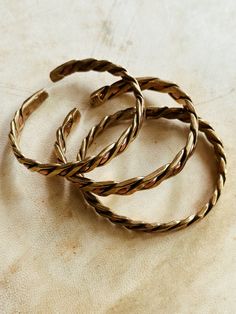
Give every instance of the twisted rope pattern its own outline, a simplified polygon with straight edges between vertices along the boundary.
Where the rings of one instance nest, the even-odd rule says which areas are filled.
[[[73,60],[66,63],[53,70],[50,75],[51,79],[55,82],[72,73],[88,71],[92,70],[102,72],[106,71],[116,76],[121,76],[124,81],[129,85],[136,98],[136,110],[130,125],[122,134],[117,141],[109,145],[105,148],[96,156],[87,157],[85,160],[63,164],[55,163],[48,163],[44,164],[29,158],[28,158],[22,154],[19,145],[19,136],[29,115],[48,97],[48,93],[44,90],[40,90],[27,99],[16,113],[11,123],[9,137],[12,148],[15,155],[19,162],[26,166],[30,171],[35,171],[47,176],[52,176],[59,175],[68,177],[75,176],[80,173],[88,172],[97,167],[103,166],[116,156],[125,150],[138,134],[143,122],[145,111],[143,97],[138,83],[135,78],[130,76],[125,69],[110,62],[105,60],[87,59],[78,61]]]
[[[77,183],[79,187],[85,191],[89,191],[101,196],[105,196],[113,194],[124,195],[129,195],[141,190],[153,188],[157,186],[166,179],[179,173],[183,168],[188,159],[192,154],[196,146],[198,133],[198,121],[196,113],[190,98],[180,87],[173,83],[164,81],[157,78],[137,78],[138,81],[142,90],[147,89],[164,93],[167,93],[179,103],[183,105],[188,113],[190,118],[190,128],[189,133],[185,147],[181,149],[175,157],[172,162],[166,164],[156,170],[149,175],[136,177],[121,182],[111,181],[103,181],[97,182],[85,177],[77,176],[73,176],[67,179],[73,182]],[[79,152],[80,156],[80,160],[86,160],[87,151],[98,135],[107,128],[117,123],[123,117],[124,113],[121,111],[109,116],[105,116],[97,125],[92,128],[82,142]],[[100,103],[111,98],[130,91],[129,85],[121,80],[110,86],[106,86],[93,93],[91,97],[92,102],[98,104],[98,99]],[[126,114],[129,112],[129,120],[135,112],[134,110],[132,114],[128,110]],[[124,147],[127,143],[123,143]]]
[[[202,219],[207,215],[216,203],[220,196],[226,179],[226,158],[222,142],[217,136],[213,128],[205,121],[199,118],[199,130],[204,133],[207,139],[213,146],[217,163],[218,169],[217,179],[216,180],[214,190],[208,202],[194,214],[186,217],[185,219],[175,220],[165,223],[149,223],[141,221],[136,221],[124,216],[114,213],[111,209],[106,206],[102,205],[96,196],[89,192],[85,192],[82,190],[85,200],[93,207],[98,214],[110,220],[112,223],[121,225],[128,229],[147,232],[156,232],[160,233],[163,232],[176,231],[185,228]],[[59,161],[64,163],[67,162],[66,153],[66,137],[69,135],[70,131],[78,116],[78,112],[75,110],[69,113],[57,134],[57,145],[55,145],[55,151]],[[189,113],[186,109],[162,107],[163,108],[147,107],[146,115],[148,119],[157,119],[161,118],[172,119],[178,119],[183,122],[189,123],[191,118]],[[134,113],[133,107],[126,110],[120,111],[116,114],[118,121],[126,121],[130,119]],[[78,154],[78,158],[80,158],[80,154]]]
[[[226,159],[222,143],[215,133],[214,129],[205,121],[197,116],[192,102],[189,96],[181,90],[179,86],[171,82],[164,81],[154,77],[136,79],[130,76],[125,69],[106,60],[86,59],[84,60],[71,60],[53,70],[50,74],[52,81],[56,82],[73,73],[93,70],[100,72],[106,71],[115,76],[121,76],[121,80],[109,86],[104,86],[91,95],[91,104],[96,106],[111,98],[127,92],[133,91],[136,101],[136,108],[129,108],[103,118],[100,123],[93,127],[83,141],[75,162],[67,162],[66,153],[66,139],[79,116],[79,111],[75,108],[68,114],[63,124],[57,131],[57,140],[55,144],[55,149],[59,162],[43,164],[24,156],[21,152],[19,145],[19,139],[25,123],[30,114],[37,109],[48,96],[47,90],[40,90],[28,98],[16,113],[11,123],[9,138],[16,158],[29,169],[47,176],[53,176],[57,175],[64,176],[71,181],[77,183],[81,187],[85,200],[93,207],[98,214],[109,219],[112,223],[119,224],[129,229],[147,232],[164,232],[182,229],[204,218],[214,206],[219,198],[226,179]],[[155,187],[164,180],[180,172],[188,159],[193,153],[196,146],[199,127],[213,147],[218,165],[218,173],[213,192],[208,202],[195,213],[180,220],[175,220],[165,223],[149,223],[133,220],[127,217],[116,214],[109,208],[101,204],[93,193],[104,196],[112,194],[127,195],[137,191]],[[170,108],[166,107],[160,108],[149,107],[146,111],[146,119],[157,119],[161,118],[172,119],[176,118],[186,123],[190,123],[189,133],[185,147],[179,151],[173,160],[145,177],[137,177],[121,182],[110,181],[96,182],[84,177],[84,173],[88,172],[107,163],[116,156],[123,152],[138,134],[145,116],[144,102],[141,90],[148,89],[168,94],[185,108]],[[96,138],[102,131],[119,122],[129,122],[130,126],[121,134],[117,141],[107,146],[96,156],[86,157],[88,149]]]

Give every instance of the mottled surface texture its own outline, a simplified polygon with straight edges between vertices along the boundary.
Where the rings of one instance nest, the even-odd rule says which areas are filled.
[[[236,156],[235,55],[236,4],[234,0],[132,1],[2,1],[0,3],[0,87],[1,99],[0,134],[0,313],[125,313],[230,314],[236,312],[236,172],[235,168]],[[199,115],[210,122],[224,142],[228,160],[228,177],[223,193],[217,205],[205,219],[185,230],[163,236],[132,233],[112,225],[95,214],[91,208],[85,205],[76,186],[60,178],[46,178],[38,174],[31,173],[16,161],[8,144],[9,123],[15,111],[28,96],[38,89],[51,86],[50,97],[40,109],[30,118],[22,135],[22,150],[31,157],[43,161],[53,160],[52,146],[55,139],[55,130],[62,122],[67,112],[77,105],[81,111],[82,117],[80,125],[69,140],[69,158],[74,159],[80,143],[90,128],[105,115],[135,104],[132,94],[119,97],[98,108],[89,108],[89,95],[94,89],[115,81],[111,75],[95,73],[76,74],[58,83],[50,83],[48,75],[53,68],[70,59],[82,59],[88,57],[111,60],[124,66],[135,76],[156,76],[176,82],[192,97]],[[180,218],[193,212],[206,201],[213,188],[216,169],[212,150],[204,138],[200,137],[195,155],[189,160],[183,172],[152,190],[140,192],[128,197],[110,196],[102,200],[117,212],[137,219],[163,221]],[[172,159],[185,142],[188,130],[181,122],[157,120],[146,123],[139,136],[126,152],[106,166],[89,173],[90,178],[119,180],[148,173]],[[120,125],[105,133],[90,149],[91,154],[113,141],[127,125]],[[144,91],[147,106],[177,105],[167,96]]]

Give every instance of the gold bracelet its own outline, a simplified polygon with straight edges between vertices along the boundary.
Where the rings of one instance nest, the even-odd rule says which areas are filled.
[[[141,176],[120,182],[110,181],[104,181],[96,182],[86,177],[74,176],[68,178],[70,181],[75,182],[85,191],[89,191],[101,196],[106,196],[112,194],[125,195],[132,194],[138,191],[153,188],[157,186],[166,179],[179,173],[183,168],[188,159],[192,154],[196,146],[198,133],[198,121],[196,112],[189,96],[181,90],[179,86],[174,83],[161,80],[157,78],[138,78],[141,89],[148,89],[165,93],[167,93],[179,103],[183,105],[189,114],[190,120],[190,125],[189,134],[185,146],[177,153],[172,162],[168,163],[149,174],[145,176]],[[119,112],[111,116],[105,116],[100,122],[100,123],[93,127],[83,141],[79,152],[80,154],[80,160],[86,160],[87,150],[98,135],[112,123],[112,121],[119,118]],[[92,94],[92,102],[98,103],[113,97],[130,91],[128,84],[121,80],[110,86],[105,86]],[[58,131],[60,133],[60,127]]]
[[[199,130],[204,133],[207,139],[213,146],[218,167],[218,172],[214,190],[208,202],[197,211],[196,213],[179,220],[175,220],[165,223],[150,223],[142,221],[136,221],[124,216],[116,214],[109,208],[103,205],[94,194],[81,190],[85,199],[95,210],[98,214],[110,220],[112,223],[120,225],[128,229],[146,232],[163,232],[176,231],[185,228],[202,219],[207,215],[216,203],[220,196],[226,179],[226,158],[222,142],[217,136],[213,128],[205,121],[198,117],[199,125]],[[65,163],[67,162],[66,153],[66,138],[69,134],[78,117],[78,111],[75,109],[68,114],[61,127],[59,132],[57,132],[57,143],[55,146],[55,152],[60,162]],[[148,107],[146,113],[147,119],[157,119],[161,118],[172,119],[178,119],[188,124],[191,120],[190,114],[186,109],[178,108],[172,108],[164,107],[160,108],[152,107]],[[127,122],[127,120],[132,119],[135,112],[133,108],[129,108],[118,112],[108,117],[109,125],[110,126],[120,121]],[[80,158],[80,154],[78,154],[78,158]]]
[[[144,101],[139,85],[135,78],[130,76],[125,69],[110,62],[105,60],[86,59],[84,60],[72,60],[54,69],[50,74],[51,79],[55,82],[72,73],[92,70],[101,72],[106,71],[115,76],[121,76],[129,85],[136,99],[136,108],[135,113],[132,118],[130,126],[124,131],[117,141],[109,145],[105,148],[96,156],[89,157],[82,161],[71,162],[66,164],[52,163],[42,163],[26,157],[21,151],[19,144],[19,137],[23,129],[25,123],[30,114],[37,109],[48,96],[47,91],[43,89],[30,96],[16,113],[11,123],[9,137],[12,148],[15,155],[19,162],[26,166],[29,170],[34,171],[47,176],[52,176],[59,175],[69,177],[81,173],[88,172],[107,163],[126,149],[130,143],[134,140],[141,128],[145,114]]]

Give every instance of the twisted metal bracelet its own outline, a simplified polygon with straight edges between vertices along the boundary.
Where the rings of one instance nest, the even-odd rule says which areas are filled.
[[[175,157],[172,162],[166,164],[147,176],[135,178],[121,182],[107,181],[96,182],[90,179],[75,174],[67,176],[73,182],[78,183],[79,187],[98,195],[105,196],[112,194],[117,194],[122,195],[131,194],[139,190],[154,187],[161,183],[164,180],[179,173],[183,168],[188,159],[192,154],[196,146],[199,126],[196,112],[190,97],[176,84],[172,82],[162,80],[158,78],[150,77],[137,78],[140,85],[141,89],[148,89],[164,93],[168,93],[175,101],[182,105],[190,113],[190,128],[189,133],[185,147],[181,149]],[[127,84],[125,78],[109,86],[105,86],[94,92],[91,96],[91,104],[96,105],[100,104],[106,100],[116,96],[130,91],[130,86]],[[98,133],[109,125],[109,117],[104,117],[97,126],[91,129],[87,136],[82,143],[80,151],[81,160],[86,160],[86,151]],[[53,71],[52,79],[55,81],[62,79],[66,76],[76,72],[80,66],[80,61],[73,60],[68,63],[63,64]],[[127,145],[123,142],[124,147]]]
[[[194,214],[179,220],[175,220],[165,223],[151,223],[140,221],[136,221],[124,216],[115,213],[109,208],[103,205],[94,194],[81,190],[85,199],[95,210],[98,214],[110,220],[112,223],[120,225],[128,229],[146,232],[156,232],[160,233],[163,232],[176,231],[185,228],[202,219],[207,215],[216,203],[220,196],[226,179],[226,158],[222,142],[217,136],[213,128],[205,121],[198,117],[199,123],[199,130],[204,133],[207,139],[213,146],[217,163],[218,169],[217,179],[216,180],[214,190],[208,202],[203,206]],[[66,139],[78,117],[78,110],[74,109],[67,115],[59,132],[57,132],[57,141],[55,147],[55,152],[59,161],[65,163],[67,162],[66,153]],[[147,119],[157,119],[161,118],[170,119],[178,119],[186,123],[189,123],[191,118],[189,113],[186,109],[162,107],[163,108],[149,107],[146,112]],[[135,110],[132,108],[117,112],[112,116],[117,117],[111,121],[115,122],[124,122],[132,118]],[[80,158],[80,154],[78,154],[78,158]]]
[[[89,157],[81,161],[77,161],[64,164],[54,163],[41,163],[26,157],[20,150],[19,141],[19,137],[22,130],[27,119],[33,111],[37,109],[48,96],[47,91],[43,89],[30,96],[16,113],[11,123],[9,136],[11,145],[14,153],[19,162],[26,166],[30,171],[35,171],[47,176],[53,176],[57,175],[66,176],[72,176],[81,173],[88,172],[107,163],[117,155],[124,151],[137,135],[142,125],[145,113],[144,100],[139,85],[135,78],[130,76],[125,69],[110,62],[105,60],[87,59],[83,60],[75,61],[70,61],[59,67],[53,70],[50,74],[52,81],[57,81],[66,75],[75,71],[79,72],[92,70],[102,72],[106,71],[115,76],[121,76],[130,87],[131,90],[136,98],[136,108],[135,113],[132,118],[130,126],[124,131],[117,141],[109,145],[105,148],[96,156]]]
[[[167,93],[179,103],[181,103],[186,109],[189,114],[190,120],[190,130],[185,147],[181,149],[172,161],[159,168],[150,174],[143,176],[135,177],[121,182],[109,181],[103,181],[97,182],[85,177],[75,176],[68,178],[70,181],[75,182],[85,191],[89,191],[101,196],[106,196],[112,194],[125,195],[132,194],[138,191],[153,188],[160,184],[164,180],[179,173],[183,168],[186,162],[193,152],[197,143],[198,127],[198,119],[193,105],[189,96],[180,89],[180,87],[173,83],[161,80],[157,78],[138,78],[141,89],[148,89],[165,93]],[[123,114],[122,112],[118,112],[114,115],[110,116],[105,116],[100,122],[100,123],[93,127],[83,141],[79,152],[80,154],[81,160],[86,160],[87,150],[98,135],[109,126]],[[93,93],[91,99],[93,104],[98,102],[102,103],[103,101],[120,94],[131,91],[127,83],[122,81],[119,81],[110,86],[106,86]],[[60,127],[58,131],[60,133]]]

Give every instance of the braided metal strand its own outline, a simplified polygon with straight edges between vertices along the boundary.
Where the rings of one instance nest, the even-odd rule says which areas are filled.
[[[136,98],[136,110],[130,125],[122,134],[117,141],[109,145],[105,148],[96,156],[87,157],[85,160],[68,163],[67,164],[49,163],[44,164],[26,157],[21,151],[19,145],[19,136],[29,115],[48,97],[48,93],[44,90],[40,90],[27,99],[16,113],[11,123],[9,136],[13,151],[18,161],[32,171],[35,171],[47,176],[53,176],[57,175],[66,176],[73,176],[79,173],[89,172],[90,171],[97,167],[103,166],[111,160],[118,154],[124,151],[137,135],[141,127],[145,112],[143,97],[138,83],[135,78],[130,76],[125,69],[110,62],[105,60],[85,59],[86,60],[70,61],[52,71],[50,76],[53,81],[57,81],[65,76],[75,72],[88,71],[92,70],[101,72],[106,71],[116,76],[121,76],[130,87]]]
[[[106,196],[112,194],[125,195],[129,195],[141,190],[153,188],[157,186],[166,179],[180,172],[183,168],[188,159],[192,154],[196,146],[198,131],[198,119],[193,105],[189,96],[185,92],[181,90],[179,86],[171,82],[161,80],[157,78],[148,78],[138,78],[141,89],[148,89],[165,93],[167,93],[179,103],[185,107],[190,117],[190,128],[189,133],[185,147],[181,149],[175,157],[172,162],[166,164],[149,174],[144,176],[135,177],[121,182],[111,181],[103,181],[97,182],[90,179],[79,176],[73,176],[67,179],[78,184],[78,186],[85,191],[89,191],[101,196]],[[123,112],[118,112],[113,115],[104,117],[97,125],[92,128],[82,142],[79,153],[82,161],[86,159],[88,149],[99,134],[107,128],[117,123],[123,116]],[[103,101],[130,91],[129,87],[125,82],[121,80],[110,86],[105,86],[92,94],[91,99],[97,103],[97,99],[102,103]],[[127,145],[124,141],[123,146]],[[131,116],[134,114],[134,110]]]
[[[226,179],[226,158],[222,142],[217,136],[213,128],[205,121],[199,118],[199,130],[204,133],[207,139],[213,146],[218,167],[218,172],[215,184],[214,190],[208,202],[194,214],[179,220],[175,220],[165,223],[151,223],[140,221],[136,221],[124,216],[116,214],[109,208],[101,204],[101,203],[95,195],[89,192],[85,192],[82,190],[85,200],[93,207],[98,214],[110,220],[112,223],[121,225],[128,229],[146,232],[156,232],[160,233],[179,230],[185,228],[202,219],[207,215],[216,203],[220,196]],[[61,162],[68,162],[65,155],[66,151],[66,139],[77,117],[78,114],[75,110],[68,114],[68,115],[64,121],[63,125],[59,130],[57,134],[57,144],[55,147],[55,151],[58,158]],[[148,119],[157,119],[161,118],[172,119],[178,119],[186,123],[190,123],[190,118],[189,114],[185,109],[177,108],[171,108],[165,107],[161,108],[149,107],[146,113]],[[120,121],[125,121],[131,118],[134,109],[130,108],[119,112],[119,116],[121,116]]]
[[[195,148],[197,141],[198,129],[198,125],[197,114],[191,99],[178,85],[174,83],[169,81],[165,81],[155,77],[140,77],[136,78],[140,86],[141,90],[150,90],[168,94],[172,98],[178,103],[182,105],[190,114],[190,130],[188,139],[186,145],[186,147],[182,149],[183,157],[180,161],[181,165],[179,165],[178,169],[171,169],[176,174],[182,170],[187,160],[192,154]],[[105,86],[99,89],[91,94],[90,101],[92,106],[96,106],[101,105],[105,101],[114,97],[121,95],[125,93],[130,92],[130,88],[125,81],[120,80],[116,82],[109,86]]]

